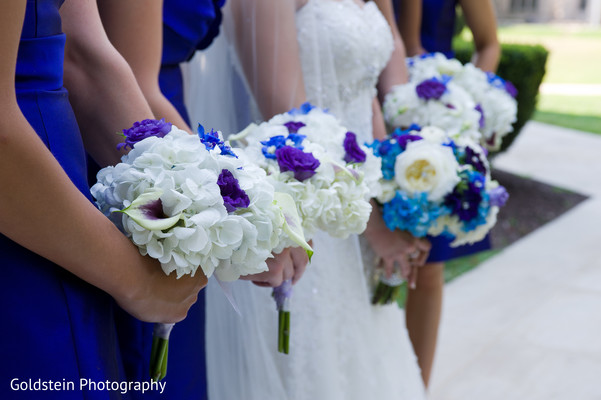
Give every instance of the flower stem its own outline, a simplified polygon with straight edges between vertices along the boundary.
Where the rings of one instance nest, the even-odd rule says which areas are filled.
[[[160,381],[166,376],[167,368],[168,355],[169,335],[174,324],[155,324],[153,335],[153,341],[151,349],[150,366],[150,376],[153,381]]]
[[[285,311],[283,310],[278,312],[278,351],[285,354],[289,354],[289,345],[290,323],[290,311]]]

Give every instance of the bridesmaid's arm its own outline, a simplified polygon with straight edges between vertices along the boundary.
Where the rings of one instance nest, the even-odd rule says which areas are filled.
[[[411,57],[417,55],[424,54],[426,51],[422,46],[420,34],[421,30],[422,12],[422,0],[396,0],[400,5],[398,19],[397,21],[399,30],[406,49],[407,55]]]
[[[175,322],[184,318],[190,305],[194,302],[199,289],[207,282],[203,275],[183,280],[165,276],[156,260],[141,256],[136,247],[77,190],[56,160],[44,145],[22,114],[16,100],[15,85],[15,69],[20,33],[23,22],[26,0],[3,2],[0,6],[0,51],[3,56],[0,62],[0,189],[0,233],[32,251],[52,261],[86,281],[110,294],[131,314],[147,321]]]
[[[408,70],[405,61],[406,55],[404,46],[395,21],[392,0],[374,0],[377,5],[386,19],[392,32],[394,49],[390,59],[387,65],[380,75],[378,85],[378,94],[380,101],[383,101],[384,97],[390,90],[395,85],[406,83],[408,80]]]
[[[475,51],[471,61],[476,66],[485,71],[495,72],[500,58],[500,46],[497,36],[497,28],[495,11],[491,0],[460,0],[459,2],[464,13],[466,22],[472,33],[474,39]]]
[[[112,165],[119,162],[121,156],[116,150],[117,144],[123,141],[122,136],[115,134],[137,121],[154,117],[152,112],[128,64],[111,44],[103,28],[98,12],[96,1],[67,0],[60,10],[63,23],[63,29],[67,36],[65,55],[65,72],[64,83],[70,94],[70,99],[78,121],[86,149],[100,166]]]
[[[162,50],[162,18],[163,0],[99,0],[99,6],[100,14],[104,27],[111,42],[130,65],[140,87],[154,114],[158,118],[164,118],[178,127],[192,133],[191,129],[175,108],[163,94],[160,88],[158,78],[161,66]]]

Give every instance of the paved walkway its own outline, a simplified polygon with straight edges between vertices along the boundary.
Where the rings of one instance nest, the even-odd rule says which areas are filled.
[[[601,136],[556,127],[530,121],[509,151],[493,160],[496,168],[585,194],[591,197],[557,219],[535,231],[472,271],[451,282],[446,287],[439,346],[430,393],[430,400],[601,400]]]

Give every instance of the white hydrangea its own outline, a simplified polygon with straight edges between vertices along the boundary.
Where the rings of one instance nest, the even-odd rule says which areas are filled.
[[[478,129],[482,133],[481,144],[490,150],[494,151],[500,148],[504,136],[513,131],[513,124],[517,119],[517,101],[505,90],[490,83],[486,73],[470,63],[463,65],[456,59],[447,59],[442,53],[435,53],[425,57],[415,57],[408,59],[408,63],[411,82],[419,82],[434,77],[440,78],[444,76],[452,77],[454,83],[462,88],[472,97],[475,104],[481,106],[484,117],[484,125]]]
[[[345,154],[343,143],[347,131],[334,116],[318,108],[314,108],[306,114],[298,113],[284,113],[275,116],[270,120],[259,125],[252,124],[235,137],[239,139],[250,159],[265,170],[276,191],[287,193],[295,200],[306,238],[311,238],[317,230],[322,230],[335,237],[345,238],[354,233],[358,234],[364,231],[371,211],[370,198],[377,194],[378,182],[381,176],[381,162],[365,145],[359,144],[366,155],[365,163],[348,163],[344,160]],[[301,182],[295,179],[292,172],[280,172],[280,168],[276,160],[266,158],[262,152],[263,146],[261,142],[278,135],[288,136],[289,132],[284,124],[292,121],[306,124],[298,130],[298,134],[306,136],[302,142],[303,151],[311,154],[321,162],[313,176]],[[274,153],[276,148],[267,150]]]
[[[274,189],[267,179],[264,171],[250,163],[242,151],[237,151],[238,158],[222,155],[218,147],[209,151],[198,138],[174,127],[164,138],[151,137],[138,142],[119,164],[102,169],[98,175],[98,182],[90,189],[101,211],[121,228],[139,248],[141,253],[159,260],[165,273],[170,274],[174,270],[179,278],[185,274],[194,274],[199,266],[208,278],[214,273],[222,280],[233,280],[242,275],[258,273],[267,270],[266,261],[284,236],[282,231],[283,219],[278,207],[274,206]],[[148,192],[159,190],[163,213],[168,217],[181,215],[179,221],[171,228],[150,230],[142,226],[127,214],[114,212],[130,206],[136,199]],[[251,200],[249,206],[228,213],[217,182],[218,177],[223,169],[230,171]]]
[[[472,98],[464,89],[452,82],[446,83],[447,91],[438,99],[423,99],[418,96],[416,88],[422,81],[411,81],[407,83],[394,86],[386,96],[383,106],[383,113],[387,124],[393,128],[399,127],[406,128],[413,124],[424,126],[434,126],[445,130],[450,137],[455,138],[465,134],[481,136],[477,130],[479,125],[480,115]]]

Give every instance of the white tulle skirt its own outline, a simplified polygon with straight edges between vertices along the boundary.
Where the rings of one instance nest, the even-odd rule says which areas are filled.
[[[303,278],[295,285],[291,309],[290,355],[277,353],[277,314],[270,289],[258,287],[248,282],[240,281],[234,283],[232,289],[242,315],[235,313],[218,284],[211,282],[207,290],[207,329],[206,342],[209,395],[210,400],[302,400],[352,400],[383,399],[412,400],[425,398],[424,389],[414,353],[408,337],[402,310],[395,305],[375,307],[371,305],[357,236],[342,241],[322,234],[314,238],[315,255]]]

